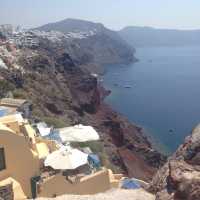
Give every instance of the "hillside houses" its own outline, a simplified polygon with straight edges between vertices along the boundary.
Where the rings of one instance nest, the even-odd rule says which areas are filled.
[[[77,31],[64,33],[57,31],[40,31],[35,29],[31,30],[26,30],[18,27],[16,28],[10,25],[1,25],[0,27],[0,31],[1,35],[5,37],[7,41],[11,44],[14,44],[19,47],[35,48],[39,46],[40,40],[41,39],[46,39],[50,41],[55,43],[60,42],[63,40],[84,39],[93,36],[97,34],[97,30],[96,29],[88,31]],[[0,41],[0,42],[4,42],[2,41]]]
[[[4,199],[23,199],[41,197],[53,197],[65,194],[93,194],[106,191],[114,187],[118,187],[122,176],[113,174],[112,171],[102,166],[97,168],[90,166],[89,161],[85,160],[87,154],[80,149],[75,149],[69,146],[69,143],[60,143],[56,140],[41,136],[42,128],[40,132],[31,125],[27,119],[23,118],[21,114],[16,110],[11,113],[4,113],[4,115],[0,117],[0,197]],[[1,107],[6,106],[13,108],[19,107],[27,103],[25,100],[7,99],[1,99]],[[72,134],[72,128],[66,130]],[[98,139],[97,134],[94,139]],[[82,162],[81,164],[80,161],[83,155]],[[52,161],[51,157],[54,158]]]
[[[12,36],[10,36],[8,40],[10,43],[14,43],[16,45],[20,47],[37,47],[39,44],[39,40],[35,34],[33,32],[29,31],[26,31],[22,32],[17,32],[12,34]]]

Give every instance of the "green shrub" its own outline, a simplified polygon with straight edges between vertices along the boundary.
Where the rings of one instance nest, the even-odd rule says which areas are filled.
[[[119,171],[116,166],[115,166],[111,163],[107,154],[105,151],[104,147],[101,141],[92,141],[88,142],[81,142],[83,143],[75,142],[71,143],[71,145],[75,148],[80,148],[89,147],[93,153],[97,154],[99,157],[101,161],[102,165],[103,166],[104,166],[109,169],[110,169],[114,172],[119,172]]]
[[[39,118],[39,119],[44,117],[43,114],[43,113],[40,109],[36,108],[35,107],[34,105],[33,108],[32,115],[37,118]]]
[[[17,89],[13,91],[13,97],[16,98],[26,99],[27,97],[27,93],[22,89]]]
[[[54,117],[43,117],[41,120],[45,122],[50,126],[54,126],[56,128],[62,128],[67,126],[65,122],[62,120],[58,118]]]
[[[112,161],[110,161],[108,156],[104,150],[103,152],[102,152],[98,154],[100,158],[102,165],[109,169],[110,169],[115,173],[119,173],[119,171],[117,167],[110,162]]]
[[[99,141],[91,141],[87,142],[76,142],[72,143],[72,146],[76,148],[80,147],[79,148],[89,147],[92,151],[94,153],[98,154],[104,151],[103,148],[103,146],[101,142]]]
[[[14,85],[9,82],[6,80],[0,80],[0,96],[1,98],[4,97],[7,92],[12,91],[15,89]]]

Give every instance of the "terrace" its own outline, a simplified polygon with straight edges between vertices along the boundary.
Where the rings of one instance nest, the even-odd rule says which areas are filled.
[[[85,130],[83,126],[70,127],[59,130],[65,143],[59,143],[58,141],[41,137],[39,133],[36,132],[26,119],[23,118],[21,114],[17,113],[12,115],[8,115],[0,118],[0,146],[4,149],[5,167],[0,170],[0,183],[4,184],[7,179],[12,180],[14,196],[39,197],[52,197],[69,193],[74,194],[93,194],[106,191],[113,187],[118,187],[122,175],[114,175],[111,170],[109,170],[99,164],[100,161],[94,157],[89,156],[93,154],[86,154],[82,148],[76,149],[70,147],[68,140],[79,140],[83,141],[91,139],[97,139],[99,138],[97,134],[92,128],[86,127]],[[21,155],[20,163],[16,164],[17,155]],[[88,133],[85,133],[86,130],[93,131],[93,136]],[[68,134],[68,137],[63,137],[63,134]],[[84,139],[84,133],[87,137]],[[19,104],[13,103],[15,106]]]

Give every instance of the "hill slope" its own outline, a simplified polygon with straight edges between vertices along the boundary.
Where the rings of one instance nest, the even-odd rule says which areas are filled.
[[[87,21],[81,20],[71,19],[67,19],[62,21],[54,23],[47,24],[43,26],[36,28],[37,30],[44,31],[58,31],[70,36],[73,40],[73,36],[76,44],[85,52],[87,52],[91,59],[95,63],[101,64],[114,63],[129,63],[135,61],[134,54],[134,48],[130,47],[119,35],[117,32],[109,30],[99,23],[95,23]]]
[[[103,25],[100,23],[94,23],[89,21],[74,19],[67,19],[57,22],[46,24],[42,26],[37,28],[38,30],[45,31],[50,31],[54,30],[59,31],[64,33],[73,32],[86,32],[94,30],[99,31],[103,31],[105,29]]]
[[[107,167],[112,167],[117,171],[121,171],[128,175],[145,180],[150,180],[157,169],[166,159],[161,154],[152,148],[147,138],[145,137],[140,128],[132,124],[124,117],[115,112],[108,106],[104,104],[103,99],[106,93],[99,83],[96,77],[84,68],[90,63],[92,69],[95,64],[88,54],[88,51],[84,48],[78,42],[85,39],[76,39],[68,37],[64,34],[35,31],[27,31],[15,34],[11,32],[6,37],[0,38],[0,59],[2,63],[0,66],[0,97],[4,97],[8,95],[12,95],[16,98],[25,98],[33,101],[33,121],[41,120],[57,127],[69,126],[76,124],[91,125],[97,130],[101,137],[101,141],[93,146],[96,151],[101,154],[102,160]],[[90,52],[92,58],[94,52]]]

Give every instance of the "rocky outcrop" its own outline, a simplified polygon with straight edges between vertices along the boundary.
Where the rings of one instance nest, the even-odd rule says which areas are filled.
[[[166,164],[158,171],[153,180],[149,188],[148,187],[149,191],[156,193],[156,200],[200,200],[200,124],[192,131],[192,135],[186,138],[184,144],[180,146],[176,152],[171,156]]]
[[[107,105],[103,103],[101,103],[96,113],[90,116],[86,115],[83,120],[90,122],[89,123],[96,128],[101,135],[102,141],[107,154],[115,167],[117,167],[124,173],[131,177],[135,177],[146,181],[150,181],[157,170],[159,166],[163,165],[167,158],[152,148],[148,140],[143,133],[142,129],[132,124],[124,117],[113,110]]]

